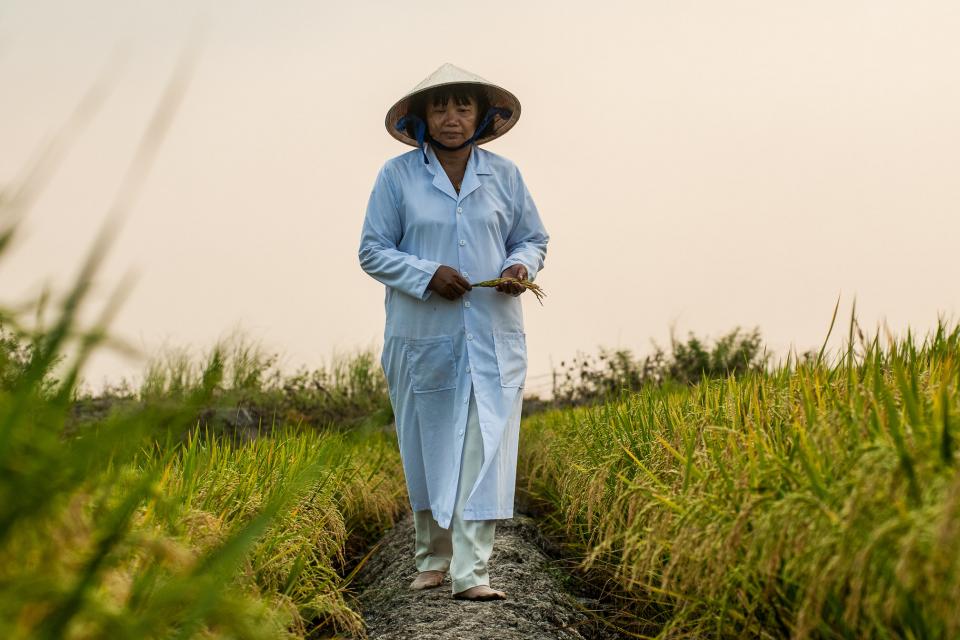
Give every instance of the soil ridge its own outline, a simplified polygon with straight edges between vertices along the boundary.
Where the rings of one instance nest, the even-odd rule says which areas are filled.
[[[611,640],[621,637],[610,631],[588,612],[601,610],[601,605],[595,600],[568,592],[571,585],[559,562],[550,558],[544,550],[544,542],[534,520],[518,513],[513,519],[498,521],[494,549],[489,564],[492,588],[506,591],[509,600],[490,602],[469,602],[452,599],[449,575],[440,588],[413,592],[407,587],[416,574],[413,558],[414,531],[412,517],[408,515],[386,534],[375,552],[357,575],[359,599],[369,638],[375,640]]]

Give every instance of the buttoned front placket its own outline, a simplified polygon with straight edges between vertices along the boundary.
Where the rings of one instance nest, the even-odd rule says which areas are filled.
[[[472,277],[471,270],[475,265],[473,261],[475,248],[471,244],[474,238],[469,231],[469,206],[466,199],[482,185],[477,174],[477,157],[476,148],[472,149],[465,171],[460,191],[456,191],[432,150],[428,146],[427,150],[434,174],[433,185],[453,199],[452,207],[456,230],[455,239],[459,269],[462,277],[470,282]],[[460,299],[461,315],[466,347],[466,357],[463,366],[471,381],[471,387],[476,387],[472,372],[471,362],[474,358],[476,348],[475,341],[481,329],[471,310],[471,292],[467,291]],[[458,477],[465,435],[465,424],[460,424],[456,434],[456,445],[451,468],[451,477]],[[469,404],[470,388],[463,390],[464,396],[462,401],[465,406]]]
[[[470,280],[470,263],[468,257],[471,251],[467,246],[465,217],[464,216],[464,207],[465,189],[462,188],[458,196],[455,215],[458,241],[458,254],[461,273],[465,280]],[[474,330],[472,316],[470,312],[471,304],[470,296],[472,292],[468,291],[461,297],[462,313],[464,330],[467,343],[465,369],[467,374],[471,374],[471,353],[473,349]],[[458,432],[458,441],[462,441],[465,433],[462,427]],[[464,401],[465,404],[469,402],[469,393]]]
[[[468,227],[468,207],[465,200],[481,185],[477,172],[477,155],[476,148],[471,149],[460,191],[454,190],[451,182],[437,159],[432,149],[428,146],[427,150],[434,176],[433,185],[454,199],[453,212],[455,221],[458,262],[461,276],[467,280],[471,280],[470,270],[473,266],[470,260],[474,248],[469,245],[471,238]],[[472,317],[471,308],[470,292],[466,292],[460,299],[464,330],[467,348],[467,358],[464,364],[466,373],[471,374],[471,362],[475,333],[478,329]],[[469,403],[469,393],[463,402]],[[462,437],[462,433],[457,434]]]

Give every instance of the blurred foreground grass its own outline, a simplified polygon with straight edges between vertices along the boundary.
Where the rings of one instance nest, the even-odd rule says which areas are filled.
[[[263,363],[242,341],[217,345],[203,358],[150,366],[138,391],[112,396],[92,415],[83,405],[104,399],[79,397],[78,382],[89,355],[110,341],[107,324],[118,302],[112,298],[93,327],[83,327],[78,320],[105,250],[106,234],[101,234],[69,290],[57,300],[45,293],[14,311],[0,307],[0,639],[282,638],[325,637],[333,633],[363,634],[363,622],[350,605],[348,569],[407,505],[395,435],[384,429],[391,416],[383,382],[370,354],[362,353],[300,378],[281,391],[261,377]],[[217,412],[236,410],[236,403],[260,401],[276,407],[268,428],[242,438],[215,420]],[[17,225],[0,216],[0,259],[8,248]],[[49,306],[55,306],[53,321],[26,326],[24,316],[42,317]],[[296,384],[302,379],[321,382],[307,390]],[[333,428],[342,417],[352,428]],[[0,197],[0,215],[10,200]],[[289,407],[306,409],[292,416]]]
[[[349,604],[345,569],[405,508],[406,498],[394,436],[379,423],[344,431],[307,424],[276,424],[269,436],[242,442],[213,434],[197,421],[204,409],[222,401],[230,359],[215,348],[195,378],[184,379],[176,391],[146,393],[97,419],[75,422],[67,372],[65,381],[53,378],[49,366],[58,361],[56,336],[45,331],[26,346],[8,333],[4,349],[0,349],[0,427],[0,638],[280,638],[317,637],[334,632],[362,633],[362,621]],[[365,366],[363,356],[344,368]]]
[[[129,350],[110,335],[109,324],[129,287],[125,280],[115,289],[90,326],[83,326],[94,280],[121,221],[134,205],[186,91],[197,56],[197,42],[187,43],[142,135],[101,228],[66,292],[56,296],[47,291],[0,308],[0,639],[284,638],[319,637],[342,632],[362,635],[362,622],[348,602],[349,565],[407,505],[394,435],[382,429],[391,419],[384,381],[370,353],[364,352],[312,372],[269,379],[263,354],[241,339],[220,343],[201,359],[177,351],[152,361],[140,386],[94,398],[79,392],[80,377],[91,353],[109,346]],[[7,255],[21,223],[76,136],[100,109],[112,83],[110,72],[92,87],[67,122],[43,147],[15,184],[0,185],[0,261]],[[254,413],[243,426],[222,417],[241,410]]]
[[[960,419],[960,328],[942,325],[924,340],[864,338],[852,318],[847,346],[835,364],[826,363],[822,354],[769,371],[755,370],[685,386],[650,386],[594,406],[545,412],[526,420],[521,438],[520,473],[527,488],[601,588],[619,601],[623,614],[615,624],[639,636],[803,638],[959,638],[960,634],[960,467],[956,441]]]

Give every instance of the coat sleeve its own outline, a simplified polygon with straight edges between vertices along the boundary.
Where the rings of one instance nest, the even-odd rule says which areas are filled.
[[[369,199],[362,231],[358,255],[362,269],[372,277],[387,286],[394,288],[420,300],[427,300],[433,292],[426,288],[441,263],[423,259],[397,249],[403,235],[398,192],[388,174],[388,169],[385,165],[379,172]]]
[[[541,220],[537,209],[519,171],[517,169],[514,191],[515,221],[506,241],[507,258],[501,267],[501,271],[514,264],[522,264],[528,271],[528,280],[533,281],[538,273],[543,267],[549,236]]]

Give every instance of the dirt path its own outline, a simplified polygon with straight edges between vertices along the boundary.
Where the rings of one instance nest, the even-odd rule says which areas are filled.
[[[509,600],[484,604],[452,600],[449,579],[440,588],[424,591],[410,591],[407,586],[417,573],[412,560],[414,534],[412,520],[409,515],[386,535],[377,553],[370,559],[358,578],[362,591],[360,597],[370,639],[439,640],[535,640],[539,639],[602,640],[617,638],[584,613],[584,609],[599,609],[595,601],[570,595],[564,588],[564,574],[541,549],[541,538],[532,520],[523,516],[498,523],[495,546],[490,562],[491,586],[506,591]]]

